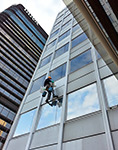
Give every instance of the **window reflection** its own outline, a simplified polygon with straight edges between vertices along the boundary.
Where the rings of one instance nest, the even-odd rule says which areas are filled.
[[[57,30],[50,35],[50,39],[51,38],[58,34],[59,30],[58,28]]]
[[[39,78],[34,81],[33,82],[30,93],[32,93],[40,89],[41,86],[43,86],[45,78],[46,78],[46,75],[43,76]]]
[[[66,64],[64,64],[60,66],[52,71],[51,72],[50,74],[53,80],[55,81],[65,76],[66,70]]]
[[[56,41],[56,38],[55,40],[48,44],[46,50],[50,49],[51,48],[55,45]]]
[[[52,54],[43,59],[41,61],[40,67],[42,67],[50,62]]]
[[[70,20],[64,24],[61,29],[62,31],[64,29],[71,24],[71,20]]]
[[[56,50],[54,58],[56,58],[61,55],[67,51],[68,51],[69,43],[66,44],[57,50]]]
[[[58,42],[59,42],[68,36],[69,36],[70,32],[70,30],[67,31],[63,34],[60,36],[59,37]]]
[[[41,110],[41,114],[40,119],[38,124],[37,129],[45,128],[46,127],[60,122],[61,108],[62,107],[55,106],[51,107],[50,105],[46,104],[42,106]]]
[[[105,88],[106,93],[109,106],[111,107],[115,105],[118,105],[118,81],[115,76],[112,76],[108,78],[103,80],[103,81]]]
[[[72,40],[72,48],[79,44],[85,40],[87,39],[87,37],[85,33],[82,34],[78,36]]]
[[[91,51],[89,50],[85,52],[71,60],[70,65],[70,72],[72,72],[83,67],[88,64],[92,62]]]
[[[19,121],[17,125],[17,127],[15,131],[14,136],[16,136],[27,133],[30,131],[33,121],[36,110],[35,108],[34,110],[32,110],[21,115]]]
[[[92,85],[86,87],[82,89],[76,91],[68,95],[68,103],[67,116],[67,120],[83,115],[99,110],[99,104],[98,97],[97,93],[96,84],[92,84]]]
[[[73,26],[72,31],[74,32],[79,28],[80,28],[79,24],[77,24]]]

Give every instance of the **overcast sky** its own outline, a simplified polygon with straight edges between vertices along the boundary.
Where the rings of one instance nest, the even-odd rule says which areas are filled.
[[[32,15],[45,31],[49,34],[51,30],[53,24],[58,13],[59,12],[64,8],[65,8],[65,5],[62,0],[0,0],[1,4],[0,5],[0,12],[4,11],[4,10],[10,6],[15,4],[19,4],[19,3],[23,5],[24,5],[25,8],[28,9],[28,10]]]

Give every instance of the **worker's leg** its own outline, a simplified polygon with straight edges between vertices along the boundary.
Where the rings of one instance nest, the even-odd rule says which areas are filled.
[[[52,91],[53,97],[57,97],[58,99],[58,95],[55,95],[54,90]]]
[[[51,91],[48,91],[48,95],[46,101],[46,103],[49,103],[48,99],[49,101],[51,96]]]

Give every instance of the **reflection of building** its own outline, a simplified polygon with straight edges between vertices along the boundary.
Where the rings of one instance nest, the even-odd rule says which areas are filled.
[[[45,46],[44,51],[38,64],[34,75],[30,83],[24,99],[17,115],[17,117],[13,125],[5,146],[4,149],[7,150],[14,150],[17,148],[17,150],[32,150],[37,149],[44,150],[91,150],[110,150],[110,146],[114,145],[117,150],[117,136],[118,124],[117,120],[118,104],[118,82],[111,71],[101,57],[97,52],[92,44],[86,35],[77,23],[70,12],[65,7],[58,15],[53,26],[51,33],[47,41]],[[43,85],[44,79],[49,75],[51,75],[56,84],[55,91],[58,96],[63,99],[62,107],[52,107],[45,103],[45,98],[42,99],[40,91],[40,87]],[[118,72],[114,74],[118,77]],[[16,146],[20,144],[20,149]]]
[[[47,35],[43,29],[38,25],[33,20],[28,13],[28,12],[23,6],[19,4],[20,5],[15,5],[10,7],[1,13],[0,14],[0,35],[1,39],[0,43],[1,57],[0,61],[1,73],[0,90],[0,150],[3,145],[8,134],[12,123],[13,123],[14,118],[20,104],[23,98],[24,94],[26,90],[35,68],[41,54],[47,38]]]

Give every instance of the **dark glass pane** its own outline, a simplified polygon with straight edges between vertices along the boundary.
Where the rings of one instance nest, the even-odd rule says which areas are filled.
[[[54,58],[56,58],[61,55],[67,51],[68,51],[69,43],[67,43],[67,44],[57,50],[56,50]]]
[[[72,48],[79,44],[85,40],[87,39],[87,37],[85,33],[82,34],[78,36],[74,39],[72,41]]]
[[[46,78],[46,75],[43,76],[39,78],[34,81],[33,82],[30,93],[32,93],[40,89],[41,86],[43,86],[45,78]]]
[[[59,42],[68,36],[69,36],[70,32],[70,30],[68,30],[68,31],[61,35],[59,38],[58,42]]]
[[[42,67],[50,62],[52,54],[43,59],[41,61],[40,67]]]
[[[62,64],[64,65],[60,66],[54,70],[53,71],[52,70],[50,74],[52,78],[52,80],[56,81],[57,80],[65,76],[66,70],[66,64]]]
[[[72,72],[83,67],[84,66],[92,62],[91,51],[89,50],[85,52],[71,60],[70,65],[70,72]]]

